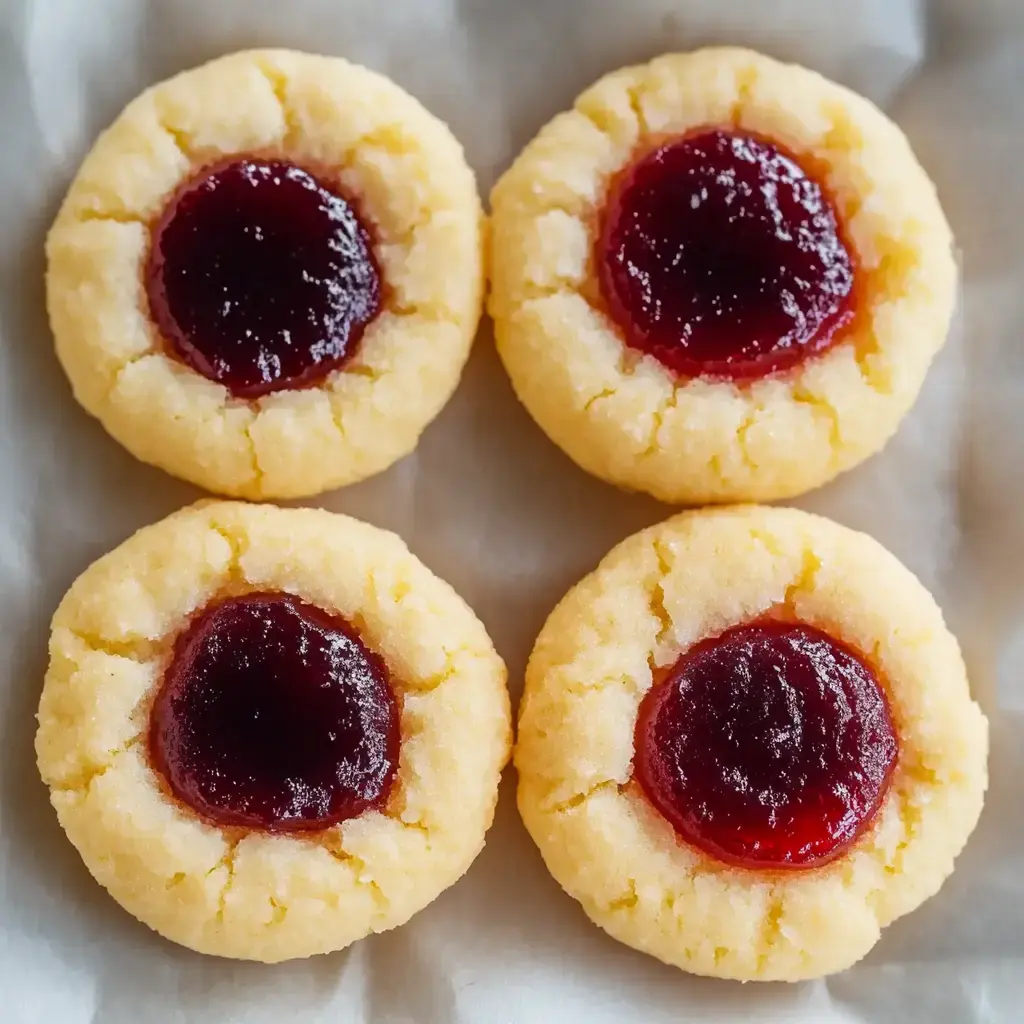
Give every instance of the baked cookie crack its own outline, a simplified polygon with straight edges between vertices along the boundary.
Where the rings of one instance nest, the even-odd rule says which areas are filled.
[[[189,132],[174,125],[168,118],[158,117],[157,122],[159,127],[173,143],[183,157],[192,165],[197,162],[197,155],[193,148],[193,139]]]
[[[548,805],[548,813],[555,815],[564,815],[581,807],[599,793],[615,790],[621,790],[622,784],[614,779],[606,779],[591,786],[583,792],[575,794],[566,800]]]
[[[798,597],[813,594],[818,574],[822,567],[822,561],[814,551],[809,548],[803,552],[801,566],[798,576],[787,585],[782,601],[782,606],[789,612],[795,615],[796,602]]]
[[[740,128],[743,116],[749,107],[760,77],[757,65],[751,64],[737,69],[735,83],[735,100],[729,115],[729,120],[735,128]]]
[[[227,845],[222,857],[205,873],[209,876],[224,868],[226,876],[217,896],[217,902],[216,921],[223,923],[225,916],[228,896],[236,880],[236,860],[239,846],[243,840],[239,838],[225,838]]]
[[[141,215],[128,211],[98,210],[87,208],[82,208],[76,212],[75,219],[80,222],[102,222],[129,225],[139,225],[148,229],[148,220]]]
[[[288,97],[289,85],[289,79],[287,73],[277,67],[269,60],[261,60],[256,64],[259,70],[266,80],[280,108],[280,113],[285,129],[285,133],[280,145],[284,152],[291,151],[301,137],[301,127],[296,118]]]
[[[132,737],[119,747],[107,752],[107,758],[103,763],[87,765],[76,774],[64,780],[60,785],[50,785],[53,792],[85,798],[95,782],[113,768],[121,757],[141,742],[143,736],[139,734]]]
[[[817,414],[825,419],[829,426],[831,453],[833,461],[839,457],[843,448],[843,438],[839,414],[835,407],[823,397],[815,394],[802,385],[796,383],[791,391],[793,402],[811,407]]]
[[[120,639],[113,639],[93,631],[69,628],[67,632],[90,651],[105,654],[111,657],[122,658],[141,664],[147,664],[162,658],[165,654],[168,646],[165,639],[152,639],[141,636],[132,636]]]
[[[757,966],[757,971],[764,971],[768,969],[770,960],[782,935],[782,920],[785,907],[784,898],[778,891],[777,887],[773,886],[769,892],[769,905],[762,922],[758,944],[760,951],[758,955]]]

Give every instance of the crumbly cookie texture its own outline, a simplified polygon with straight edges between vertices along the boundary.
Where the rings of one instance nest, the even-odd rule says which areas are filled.
[[[211,491],[248,498],[291,497],[312,494],[376,474],[413,449],[423,428],[438,414],[458,383],[481,314],[483,286],[482,213],[473,173],[448,128],[390,80],[340,59],[279,50],[238,52],[160,83],[136,98],[100,137],[80,168],[47,239],[47,301],[57,352],[78,400],[132,454]],[[149,316],[142,274],[152,230],[170,194],[196,171],[228,155],[256,153],[337,172],[337,178],[375,229],[375,251],[386,285],[386,303],[364,334],[357,356],[317,387],[279,391],[253,401],[241,401],[169,355]]]
[[[608,75],[582,94],[572,109],[553,119],[525,149],[492,190],[492,312],[498,348],[518,396],[545,432],[582,468],[615,484],[677,503],[756,501],[791,497],[821,484],[882,448],[914,401],[933,357],[945,340],[953,309],[957,279],[950,231],[932,185],[899,128],[866,99],[810,71],[743,49],[717,48],[667,56]],[[859,317],[856,329],[828,352],[790,371],[745,385],[702,379],[678,380],[655,359],[627,348],[600,306],[592,259],[595,231],[608,182],[645,144],[703,126],[729,126],[759,134],[813,160],[837,206],[859,268]]]
[[[63,827],[95,877],[124,908],[164,936],[201,952],[270,962],[337,950],[371,933],[401,925],[460,877],[480,851],[495,808],[499,775],[508,758],[512,736],[504,666],[481,623],[455,592],[414,557],[397,536],[346,517],[322,512],[208,501],[142,530],[91,566],[73,585],[54,616],[50,646],[51,661],[40,703],[36,746],[39,768]],[[214,827],[171,798],[148,762],[146,738],[150,703],[174,638],[193,614],[220,593],[247,589],[286,591],[358,624],[363,641],[386,660],[400,702],[402,745],[397,779],[388,806],[319,832],[296,836]]]
[[[595,923],[621,941],[689,972],[745,980],[800,980],[842,970],[860,959],[879,939],[881,928],[934,894],[950,872],[981,811],[987,779],[987,721],[971,697],[960,651],[933,599],[912,574],[874,540],[821,518],[788,509],[742,507],[682,514],[624,541],[560,603],[543,628],[529,662],[515,757],[520,811],[552,874]],[[656,668],[670,665],[693,643],[778,608],[835,636],[862,654],[885,682],[900,742],[899,766],[872,829],[835,862],[809,870],[765,872],[728,867],[680,841],[632,780],[633,739],[638,707]]]

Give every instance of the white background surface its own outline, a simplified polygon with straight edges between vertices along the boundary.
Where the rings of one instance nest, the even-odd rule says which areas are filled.
[[[652,1022],[1008,1022],[1024,1020],[1024,546],[1024,8],[1017,0],[842,0],[704,0],[291,0],[287,3],[215,0],[0,0],[0,910],[0,1019],[7,1024],[102,1024],[312,1021],[489,1024]],[[796,986],[749,986],[691,978],[617,945],[592,926],[547,875],[517,816],[508,779],[487,848],[467,877],[409,925],[331,956],[272,967],[205,958],[162,941],[119,909],[91,880],[58,826],[35,770],[32,744],[49,617],[66,587],[89,562],[134,531],[198,496],[196,491],[132,460],[75,406],[54,357],[42,307],[43,236],[75,168],[97,132],[145,85],[223,52],[255,45],[282,45],[343,55],[389,74],[451,123],[486,189],[522,144],[596,76],[623,64],[708,42],[741,43],[817,68],[882,102],[904,126],[937,183],[960,242],[964,271],[962,325],[932,373],[916,411],[885,454],[801,503],[876,535],[933,586],[966,650],[976,692],[992,719],[992,782],[986,813],[953,878],[933,902],[891,927],[863,964],[827,981]],[[479,611],[509,664],[515,696],[530,643],[556,599],[623,536],[668,514],[668,509],[588,479],[548,443],[516,404],[484,331],[458,394],[412,456],[375,481],[327,496],[323,504],[396,530]]]

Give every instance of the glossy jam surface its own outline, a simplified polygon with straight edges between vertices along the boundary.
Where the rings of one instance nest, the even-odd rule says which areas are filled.
[[[225,599],[206,607],[180,637],[151,712],[149,741],[152,762],[178,799],[215,824],[285,832],[324,828],[385,803],[395,775],[400,747],[399,712],[384,663],[363,645],[353,628],[343,620],[285,594],[268,593]]]
[[[807,867],[826,862],[846,850],[869,825],[886,792],[896,763],[898,742],[884,693],[871,668],[849,649],[815,628],[776,621],[735,628],[686,652],[664,679],[654,684],[642,701],[635,734],[635,776],[649,799],[686,842],[727,863],[761,869]]]
[[[853,317],[854,264],[825,190],[790,156],[766,140],[717,129],[671,141],[638,160],[619,175],[610,188],[594,257],[604,303],[628,346],[652,355],[680,378],[709,377],[748,381],[790,368],[811,355],[825,350]]]
[[[314,384],[352,356],[365,328],[379,312],[382,284],[369,233],[350,202],[305,171],[286,163],[239,160],[203,172],[177,192],[153,231],[146,280],[151,316],[173,353],[198,373],[227,387],[236,398],[254,398],[272,391]]]

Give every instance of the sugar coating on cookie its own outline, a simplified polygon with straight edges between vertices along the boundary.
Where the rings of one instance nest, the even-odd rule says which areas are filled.
[[[715,48],[666,56],[612,73],[587,90],[532,140],[492,190],[492,311],[498,348],[518,396],[550,438],[584,469],[623,487],[681,504],[778,499],[818,486],[882,448],[914,401],[930,364],[946,337],[957,287],[952,237],[932,184],[899,128],[866,99],[806,69],[742,49]]]
[[[79,402],[137,457],[215,492],[250,498],[301,496],[343,485],[379,472],[409,451],[452,393],[462,372],[482,310],[482,214],[473,173],[448,128],[390,80],[340,59],[279,50],[234,53],[158,84],[134,99],[96,142],[73,182],[47,239],[47,303],[58,355]]]
[[[415,558],[397,536],[346,517],[319,511],[207,501],[144,529],[94,564],[74,583],[54,616],[36,743],[39,767],[62,825],[93,875],[127,911],[171,940],[205,953],[271,962],[336,950],[369,934],[402,924],[462,875],[482,848],[512,738],[504,667],[479,620],[457,595]],[[288,679],[288,694],[269,682]]]
[[[842,970],[866,955],[887,925],[937,892],[979,818],[987,782],[987,722],[970,695],[961,653],[933,599],[913,575],[875,541],[822,518],[787,509],[742,507],[683,514],[625,540],[561,601],[542,630],[528,664],[515,756],[520,811],[552,874],[595,922],[620,941],[692,973],[746,980],[800,980]],[[865,706],[865,721],[876,731],[862,743],[881,758],[872,791],[882,795],[838,855],[779,863],[785,856],[761,849],[765,867],[749,856],[721,856],[686,838],[638,782],[638,739],[649,700],[668,670],[693,654],[766,622],[839,646],[881,683],[892,729],[881,728],[877,700]],[[771,842],[787,836],[788,821],[782,816],[761,836]],[[860,714],[847,692],[838,698],[841,715]],[[730,799],[750,787],[749,779],[731,779]],[[748,844],[752,838],[734,829],[717,836]],[[708,715],[706,689],[689,713]],[[735,743],[764,732],[752,721]],[[689,808],[692,816],[709,818],[706,807]],[[815,735],[797,738],[814,752]],[[809,640],[803,635],[796,645],[806,655]],[[808,716],[809,734],[821,723]]]

